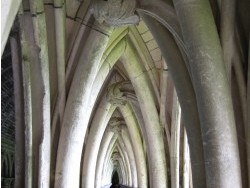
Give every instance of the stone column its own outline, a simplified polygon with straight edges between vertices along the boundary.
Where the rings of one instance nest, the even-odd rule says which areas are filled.
[[[235,122],[231,97],[222,52],[218,35],[211,8],[208,0],[184,0],[174,0],[174,4],[180,24],[189,61],[190,69],[190,73],[193,79],[193,83],[195,91],[201,124],[201,128],[203,137],[204,153],[206,168],[207,188],[213,188],[215,187],[226,188],[233,186],[237,188],[242,186],[241,177],[239,155],[238,144],[236,134]]]
[[[138,57],[136,53],[136,49],[134,48],[132,43],[128,37],[128,42],[126,50],[121,58],[121,62],[122,61],[131,81],[138,99],[141,109],[145,125],[146,134],[148,139],[149,146],[148,146],[150,177],[151,177],[150,182],[151,187],[166,188],[167,186],[167,168],[165,152],[163,134],[163,130],[160,124],[159,116],[157,111],[156,106],[153,95],[152,86],[148,80],[149,80],[147,73],[144,68],[139,57]]]
[[[32,146],[32,116],[31,88],[30,84],[31,80],[30,75],[30,68],[29,63],[26,59],[25,61],[23,61],[22,69],[23,75],[24,99],[24,119],[25,127],[24,125],[25,135],[25,188],[31,188],[32,186],[32,162],[33,164],[32,155],[33,157],[32,151],[33,147]]]
[[[49,187],[50,169],[50,127],[50,95],[49,70],[47,36],[45,17],[43,4],[40,4],[35,1],[31,1],[29,5],[30,7],[30,12],[20,12],[19,18],[21,31],[22,59],[23,57],[23,79],[24,85],[25,115],[26,149],[26,156],[27,156],[25,173],[26,173],[25,187],[40,187],[45,186]]]
[[[170,151],[170,137],[171,139],[170,132],[170,124],[167,117],[166,118],[168,111],[167,113],[167,108],[168,104],[167,103],[168,99],[167,95],[169,78],[168,68],[166,63],[164,59],[163,62],[164,60],[163,68],[161,69],[160,76],[160,96],[160,116],[161,123],[164,125],[166,134],[167,142],[167,153],[171,152]]]
[[[223,56],[227,74],[229,81],[231,78],[231,73],[233,61],[234,51],[235,51],[234,47],[235,43],[234,39],[235,35],[235,19],[236,5],[236,1],[234,0],[228,1],[222,0],[221,2],[220,11],[221,15],[220,16],[221,20],[220,25],[220,29],[221,43],[223,50]]]
[[[65,69],[66,65],[66,46],[65,31],[66,33],[65,20],[66,14],[65,10],[65,6],[63,2],[63,0],[55,0],[54,3],[55,9],[54,7],[55,25],[55,30],[56,36],[55,40],[56,46],[56,53],[57,73],[57,80],[58,86],[57,95],[57,102],[59,123],[61,126],[63,119],[63,115],[65,107],[66,97],[66,78],[65,80],[66,73]]]
[[[67,102],[65,109],[64,117],[62,126],[58,148],[57,157],[56,171],[55,178],[55,187],[79,187],[79,176],[75,174],[80,172],[80,163],[83,144],[87,126],[88,122],[88,118],[84,118],[89,112],[87,111],[89,98],[91,95],[91,88],[93,84],[97,71],[98,65],[101,59],[103,53],[108,42],[109,36],[98,31],[92,30],[86,42],[86,47],[81,55],[72,83]]]
[[[38,172],[36,176],[38,176],[37,185],[39,188],[48,187],[50,186],[50,166],[51,144],[51,108],[50,93],[49,70],[48,45],[47,38],[47,30],[45,17],[44,6],[38,1],[31,1],[30,6],[32,17],[34,30],[34,34],[35,44],[37,45],[38,57],[38,62],[37,69],[39,66],[40,72],[40,78],[36,78],[39,73],[33,69],[30,74],[33,74],[33,80],[38,80],[34,83],[33,92],[35,95],[32,99],[33,103],[34,101],[33,108],[34,115],[33,122],[34,132],[33,139],[36,140],[33,144],[38,151]],[[40,106],[37,104],[40,99]],[[39,88],[35,87],[40,84]],[[40,129],[38,126],[40,123]],[[37,105],[39,109],[38,111]]]
[[[90,126],[90,129],[86,143],[86,147],[84,153],[82,169],[82,187],[94,188],[95,174],[96,165],[98,153],[98,151],[106,126],[116,107],[109,105],[111,104],[106,101],[106,99],[105,95],[104,95],[95,114],[94,118]]]
[[[23,86],[22,65],[21,52],[20,45],[18,42],[18,35],[16,34],[10,38],[11,51],[13,74],[14,85],[15,115],[15,142],[16,140],[15,149],[15,188],[24,187],[25,187],[25,180],[24,176],[25,172],[25,136],[24,132],[25,128],[24,119],[24,100],[23,102],[24,96]]]
[[[118,41],[111,44],[113,45],[108,46],[102,56],[102,58],[100,62],[99,63],[98,69],[99,69],[97,74],[96,75],[94,82],[91,89],[91,97],[88,101],[88,103],[87,107],[85,116],[86,122],[89,122],[89,119],[92,111],[94,107],[94,105],[102,86],[106,79],[109,74],[110,70],[117,61],[124,51],[126,45],[125,40],[120,40]],[[53,118],[52,133],[54,133],[56,129],[56,125],[59,114],[59,107],[60,101],[57,101],[55,109],[54,117]],[[66,79],[68,82],[69,78],[69,68],[67,68],[67,72]],[[112,39],[112,34],[111,37]]]
[[[189,188],[190,183],[189,178],[190,180],[190,162],[189,149],[187,137],[186,131],[184,128],[184,132],[183,147],[183,188]]]
[[[175,91],[174,90],[173,101],[172,113],[171,132],[171,139],[170,158],[171,176],[171,188],[179,188],[179,174],[180,168],[179,170],[180,158],[180,127],[181,115],[181,111],[177,96]]]
[[[197,106],[196,98],[192,83],[191,78],[189,74],[188,67],[184,60],[180,51],[172,35],[166,28],[154,19],[150,17],[145,14],[140,14],[152,33],[156,40],[162,52],[163,56],[167,63],[168,69],[171,77],[174,83],[176,91],[180,104],[182,111],[183,116],[184,124],[186,128],[190,150],[191,162],[192,166],[193,180],[194,188],[206,187],[206,183],[205,170],[203,148],[199,116]]]

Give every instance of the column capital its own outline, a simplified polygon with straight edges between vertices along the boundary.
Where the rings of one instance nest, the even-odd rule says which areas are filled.
[[[121,134],[122,126],[125,126],[125,121],[121,118],[116,117],[112,117],[109,122],[108,125],[109,123],[109,127],[110,131],[111,131],[117,134]]]
[[[130,94],[134,94],[134,90],[132,85],[130,81],[121,81],[123,82],[118,82],[113,84],[108,88],[107,97],[108,102],[116,106],[123,106],[128,102],[129,98],[131,98]]]
[[[96,0],[94,4],[93,5],[93,9],[94,16],[97,21],[102,24],[102,23],[106,24],[110,26],[117,27],[124,25],[131,25],[135,24],[139,22],[139,16],[135,14],[136,4],[136,0]]]

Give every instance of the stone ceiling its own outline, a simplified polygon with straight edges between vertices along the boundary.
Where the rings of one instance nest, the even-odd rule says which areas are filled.
[[[136,27],[138,30],[149,51],[152,58],[155,64],[155,67],[158,69],[162,68],[163,59],[160,48],[158,47],[157,43],[149,30],[143,21],[141,20],[137,26],[136,24]]]

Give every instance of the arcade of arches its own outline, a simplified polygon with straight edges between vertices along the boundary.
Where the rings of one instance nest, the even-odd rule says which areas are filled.
[[[250,50],[249,46],[250,18],[250,0],[152,0],[2,0],[2,28],[1,32],[2,78],[2,121],[2,151],[2,187],[49,188],[107,188],[111,187],[154,188],[250,188]]]

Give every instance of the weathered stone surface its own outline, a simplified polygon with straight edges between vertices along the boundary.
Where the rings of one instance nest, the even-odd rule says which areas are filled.
[[[111,157],[113,161],[114,160],[115,161],[120,159],[121,157],[119,153],[120,152],[113,152]]]
[[[97,0],[94,4],[93,9],[94,15],[96,19],[99,23],[105,23],[110,26],[117,27],[124,25],[131,25],[135,24],[139,22],[139,16],[135,14],[136,2],[135,0],[107,0],[105,1],[101,0]]]
[[[107,100],[112,104],[118,106],[124,106],[127,102],[131,93],[134,94],[133,86],[132,86],[131,82],[127,81],[121,81],[123,82],[118,82],[112,85],[108,88],[107,96]]]
[[[114,132],[116,134],[121,134],[121,130],[122,126],[125,126],[125,123],[123,119],[116,117],[112,117],[109,122],[109,125],[110,131]]]
[[[2,166],[2,187],[13,187],[15,174],[15,187],[50,187],[47,183],[54,187],[79,187],[89,188],[110,186],[112,174],[117,171],[120,182],[124,187],[143,188],[152,187],[167,188],[171,181],[173,187],[209,187],[248,187],[247,157],[249,161],[249,126],[245,112],[247,96],[249,97],[250,77],[247,82],[247,69],[250,76],[249,46],[249,30],[245,22],[249,20],[248,6],[244,6],[248,0],[216,3],[208,0],[175,0],[171,1],[157,0],[83,0],[66,1],[58,0],[24,0],[19,8],[20,0],[12,1],[1,7],[4,13],[3,25],[4,33],[2,47],[5,42],[18,8],[20,13],[16,20],[20,23],[21,33],[17,32],[15,47],[11,46],[11,53],[13,65],[14,99],[11,79],[6,79],[11,73],[10,69],[2,72]],[[174,87],[178,95],[182,113],[178,113],[179,107],[174,107],[173,94]],[[187,136],[183,137],[183,130],[179,128],[180,120],[186,126]],[[5,138],[15,138],[17,143],[5,143]],[[125,26],[136,23],[140,20],[136,13],[140,13],[142,19],[138,26]],[[228,65],[227,74],[220,70],[223,64]],[[233,132],[234,115],[237,129]],[[228,104],[233,99],[233,108]],[[240,146],[239,153],[234,147]],[[236,162],[241,169],[235,168]],[[229,89],[225,89],[228,80]],[[2,61],[2,68],[7,65]],[[54,162],[49,164],[50,157]],[[223,50],[217,50],[221,45]],[[54,153],[49,154],[50,148]],[[50,143],[49,138],[54,138]],[[164,58],[162,62],[161,53]]]

